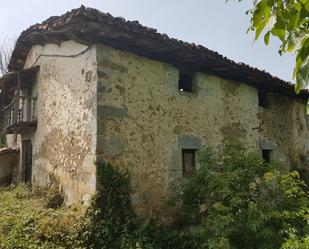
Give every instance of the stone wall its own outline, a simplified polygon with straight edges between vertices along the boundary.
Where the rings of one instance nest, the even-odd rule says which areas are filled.
[[[258,151],[259,147],[258,139],[259,135],[258,100],[257,90],[253,87],[200,73],[196,73],[194,77],[195,93],[180,92],[178,88],[179,70],[171,65],[151,60],[126,52],[118,51],[106,46],[100,45],[97,48],[98,78],[98,130],[97,151],[99,158],[109,162],[116,167],[128,169],[131,175],[133,192],[133,200],[138,212],[147,215],[158,212],[159,207],[171,184],[182,178],[181,149],[198,149],[204,146],[212,146],[220,149],[223,138],[232,138],[241,139],[249,150]]]
[[[63,42],[60,46],[53,44],[47,44],[43,46],[34,46],[28,56],[25,67],[40,65],[40,70],[36,81],[32,89],[32,96],[38,96],[36,111],[38,119],[36,132],[26,132],[21,135],[22,140],[32,139],[33,147],[33,173],[32,180],[34,185],[47,186],[55,185],[63,190],[68,205],[82,201],[87,203],[95,190],[95,172],[96,122],[96,94],[97,84],[95,47],[88,47],[71,41]]]
[[[305,171],[309,171],[309,117],[306,113],[305,107],[305,103],[293,98],[282,96],[275,93],[270,93],[268,97],[268,104],[266,108],[260,108],[258,115],[261,124],[260,128],[261,148],[264,146],[274,150],[272,155],[273,159],[281,160],[287,162],[286,167],[292,166],[294,167],[301,166]],[[309,172],[307,172],[307,173],[309,177]]]
[[[41,65],[37,80],[32,88],[32,96],[38,96],[37,112],[38,116],[38,126],[36,132],[25,132],[17,140],[31,139],[33,144],[33,181],[35,185],[49,186],[57,184],[62,188],[66,196],[67,204],[72,204],[82,200],[88,202],[95,189],[95,160],[109,162],[116,168],[129,171],[131,178],[133,194],[132,199],[138,213],[147,216],[159,213],[162,201],[166,196],[173,184],[182,178],[182,149],[200,149],[204,146],[210,146],[219,151],[222,147],[222,141],[226,138],[240,139],[248,150],[261,153],[261,149],[271,149],[273,159],[281,159],[289,163],[306,161],[309,153],[309,122],[305,115],[305,105],[293,99],[269,93],[269,108],[260,108],[258,102],[258,92],[255,87],[198,72],[194,73],[194,89],[193,93],[178,91],[179,69],[171,65],[100,45],[89,47],[69,41],[59,45],[34,46],[28,56],[26,67]]]

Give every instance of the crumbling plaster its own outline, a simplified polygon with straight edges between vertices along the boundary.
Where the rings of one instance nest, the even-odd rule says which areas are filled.
[[[305,171],[309,171],[309,117],[306,113],[305,107],[305,103],[304,103],[292,98],[283,96],[275,93],[269,93],[268,100],[269,103],[267,108],[260,108],[258,115],[261,124],[260,129],[260,138],[264,141],[266,141],[273,146],[273,159],[278,159],[287,162],[285,169],[287,170],[289,166],[301,166]]]
[[[38,126],[35,132],[22,134],[21,139],[31,139],[33,143],[33,181],[35,185],[47,186],[58,183],[65,193],[68,204],[83,200],[87,202],[95,190],[95,161],[105,161],[120,169],[129,171],[131,177],[133,193],[132,198],[137,211],[141,214],[149,215],[159,212],[162,200],[176,181],[182,179],[182,166],[181,149],[200,149],[204,146],[211,146],[218,150],[222,147],[222,139],[232,138],[241,140],[248,150],[260,153],[263,146],[274,150],[273,158],[285,160],[289,163],[296,161],[301,157],[307,160],[309,145],[309,130],[308,119],[305,114],[305,105],[294,99],[270,93],[270,108],[262,108],[258,106],[258,92],[255,87],[241,83],[198,72],[194,76],[194,93],[182,92],[178,90],[179,69],[171,65],[112,48],[104,45],[94,45],[89,47],[69,41],[60,45],[50,44],[43,46],[34,46],[29,53],[26,66],[41,65],[38,77],[32,90],[32,96],[38,96],[37,110],[38,116]]]
[[[194,78],[195,91],[191,93],[178,91],[179,69],[171,65],[141,57],[128,52],[119,51],[103,45],[97,45],[98,81],[98,127],[97,150],[98,158],[110,162],[116,167],[123,167],[129,171],[131,175],[133,191],[133,200],[138,211],[147,215],[158,211],[161,201],[166,195],[171,185],[182,178],[181,149],[199,149],[204,146],[210,146],[220,150],[224,139],[229,138],[241,140],[248,150],[260,153],[265,145],[272,146],[272,157],[276,160],[282,160],[290,164],[301,157],[308,157],[309,135],[308,118],[305,114],[305,104],[300,102],[295,99],[269,93],[269,108],[260,108],[258,102],[258,92],[255,87],[205,74],[196,71]]]
[[[40,64],[40,70],[36,81],[32,89],[32,96],[38,96],[36,111],[38,120],[36,131],[23,133],[20,139],[31,139],[33,146],[33,173],[32,180],[34,185],[47,186],[55,185],[62,189],[65,195],[67,204],[69,205],[80,201],[89,202],[91,196],[95,190],[95,169],[96,127],[96,94],[97,84],[95,47],[82,45],[72,41],[68,41],[60,44],[47,44],[43,46],[34,46],[29,53],[26,63],[25,68]]]
[[[130,171],[134,193],[133,198],[138,210],[152,213],[156,211],[172,183],[182,178],[181,149],[191,148],[198,149],[206,145],[221,148],[223,138],[234,138],[241,139],[249,150],[258,151],[258,134],[259,120],[257,116],[258,110],[258,101],[257,90],[253,87],[197,72],[194,78],[196,91],[193,93],[179,92],[178,87],[179,70],[171,65],[141,57],[131,53],[115,50],[107,46],[97,45],[98,79],[98,141],[97,152],[99,157],[111,163],[116,167],[124,167]]]

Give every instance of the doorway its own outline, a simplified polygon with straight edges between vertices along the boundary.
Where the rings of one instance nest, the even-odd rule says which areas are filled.
[[[26,141],[22,141],[22,167],[24,170],[24,179],[26,183],[31,183],[32,173],[32,145],[31,140],[24,140]]]

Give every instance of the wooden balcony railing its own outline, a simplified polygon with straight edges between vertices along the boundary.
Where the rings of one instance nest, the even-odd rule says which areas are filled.
[[[37,123],[36,107],[37,97],[18,96],[13,98],[12,102],[4,108],[4,132],[8,134],[11,133],[19,133],[24,129],[31,128],[35,128]]]

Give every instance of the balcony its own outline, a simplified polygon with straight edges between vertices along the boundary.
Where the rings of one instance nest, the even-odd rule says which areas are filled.
[[[7,134],[20,134],[22,131],[35,129],[37,125],[37,121],[36,108],[37,97],[14,96],[11,103],[4,108],[4,132]]]

